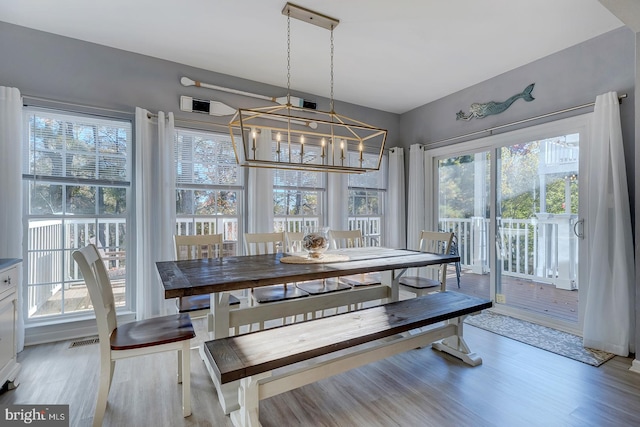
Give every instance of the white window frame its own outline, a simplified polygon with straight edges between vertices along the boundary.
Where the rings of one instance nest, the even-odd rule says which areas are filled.
[[[133,211],[132,181],[133,173],[133,120],[116,117],[98,116],[52,108],[25,107],[23,114],[25,129],[23,136],[23,181],[24,255],[23,272],[24,276],[23,305],[25,316],[25,325],[29,327],[94,318],[95,314],[89,305],[86,309],[64,312],[65,295],[84,282],[71,255],[73,250],[90,243],[96,243],[109,265],[119,272],[118,281],[124,280],[124,303],[116,308],[119,314],[132,312],[135,305],[135,290],[132,279],[134,268],[126,268],[127,261],[123,251],[133,247],[134,236],[126,230],[131,228]],[[121,180],[115,180],[61,176],[48,176],[30,168],[31,127],[29,118],[38,113],[44,117],[78,123],[93,124],[126,128],[127,134],[124,171],[126,176]],[[66,210],[66,186],[93,186],[97,188],[125,188],[125,212],[120,214],[100,213],[97,200],[94,213],[75,214]],[[31,213],[30,187],[36,184],[62,185],[61,212],[51,213]],[[47,315],[31,316],[37,312],[37,296],[44,291],[42,304],[58,291],[61,296],[61,312]],[[59,150],[43,150],[61,154],[65,160],[60,166],[63,174],[67,167],[65,155],[70,151],[66,146]],[[97,158],[118,160],[122,155],[96,151]],[[107,230],[114,231],[112,242],[107,231],[100,239],[96,233],[103,225],[101,233]],[[32,226],[36,223],[48,229],[38,231]],[[38,253],[42,255],[37,265],[32,261]],[[125,237],[120,236],[120,228],[124,223]],[[36,240],[40,247],[35,249]],[[87,301],[89,296],[85,288]],[[33,294],[34,289],[40,290]]]
[[[192,213],[188,214],[176,212],[176,227],[175,234],[185,235],[196,234],[223,234],[225,255],[236,255],[241,253],[243,228],[244,201],[246,197],[244,185],[244,171],[236,162],[235,156],[229,156],[229,163],[218,163],[214,165],[229,166],[234,166],[237,180],[234,184],[178,182],[179,154],[178,139],[180,135],[209,138],[217,142],[232,145],[229,135],[218,132],[175,127],[176,150],[174,158],[176,169],[176,192],[181,190],[194,191],[213,191],[218,192],[227,191],[236,193],[236,214],[229,214],[201,215],[195,212],[195,202],[192,208]],[[192,154],[190,159],[186,163],[194,162],[197,158]],[[176,203],[176,211],[179,204]]]

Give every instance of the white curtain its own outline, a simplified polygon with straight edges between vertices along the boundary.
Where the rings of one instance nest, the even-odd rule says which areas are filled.
[[[273,218],[273,169],[259,168],[249,168],[248,191],[248,232],[255,233],[266,233],[274,231]],[[271,131],[263,129],[258,135],[256,141],[256,156],[258,159],[271,160],[272,138]]]
[[[385,231],[385,246],[393,248],[406,248],[406,228],[405,205],[405,182],[404,159],[404,150],[400,147],[395,147],[390,149],[388,157],[388,161],[387,208]]]
[[[330,229],[339,230],[348,230],[348,179],[347,174],[341,173],[327,173],[327,184],[328,204],[327,209],[328,225]]]
[[[596,97],[591,139],[588,152],[588,183],[590,191],[588,213],[586,224],[590,245],[588,265],[589,271],[589,284],[587,289],[583,336],[584,346],[625,356],[634,351],[634,326],[635,322],[633,309],[635,278],[631,222],[618,99],[617,93],[612,92]]]
[[[410,146],[409,157],[409,173],[407,215],[407,249],[419,249],[419,234],[421,230],[425,229],[425,167],[423,146],[419,144],[415,144]]]
[[[174,121],[173,113],[158,112],[157,119],[151,119],[148,110],[136,107],[136,186],[135,190],[136,198],[136,260],[137,264],[136,283],[136,308],[138,319],[144,319],[166,314],[175,310],[175,305],[172,300],[165,300],[164,292],[155,263],[159,261],[173,260],[174,254],[172,238],[176,228],[175,208]]]
[[[0,258],[15,258],[22,259],[23,255],[22,192],[22,132],[22,100],[18,88],[0,87],[0,153],[0,202]],[[22,351],[24,344],[25,331],[22,311],[23,279],[18,285],[17,351]]]

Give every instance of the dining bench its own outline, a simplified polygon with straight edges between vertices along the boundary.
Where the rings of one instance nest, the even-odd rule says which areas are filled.
[[[479,365],[482,361],[478,355],[470,351],[463,338],[463,321],[466,316],[491,307],[492,301],[449,291],[445,291],[336,315],[235,336],[208,341],[201,347],[201,355],[209,361],[212,376],[220,385],[237,382],[238,405],[231,413],[231,420],[235,426],[259,426],[259,401],[302,386],[399,353],[431,344],[433,348],[452,354],[473,366]]]

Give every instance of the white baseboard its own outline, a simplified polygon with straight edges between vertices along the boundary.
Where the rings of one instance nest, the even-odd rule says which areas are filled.
[[[31,325],[27,325],[25,332],[25,346],[41,344],[62,341],[92,336],[96,336],[98,333],[95,319],[83,319],[62,323],[43,323]],[[134,319],[133,313],[118,314],[118,323],[125,323]]]
[[[628,369],[631,371],[640,374],[640,360],[636,359],[634,359],[630,368]]]

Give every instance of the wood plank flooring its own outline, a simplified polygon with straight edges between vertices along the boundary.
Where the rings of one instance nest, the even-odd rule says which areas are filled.
[[[507,427],[530,426],[625,426],[640,425],[640,374],[630,372],[631,358],[616,357],[597,368],[467,325],[465,332],[469,346],[483,358],[483,365],[471,367],[448,355],[426,348],[410,351],[260,402],[260,420],[265,427],[308,426],[456,426],[503,426]],[[212,383],[196,350],[192,350],[192,417],[181,417],[181,386],[175,382],[176,354],[162,354],[140,357],[117,362],[104,426],[231,426],[230,420],[221,410]],[[99,358],[98,344],[71,348],[68,341],[28,347],[18,356],[22,367],[19,388],[0,395],[0,404],[70,404],[71,426],[90,426],[97,389]],[[195,322],[201,340],[205,339],[203,318]]]

